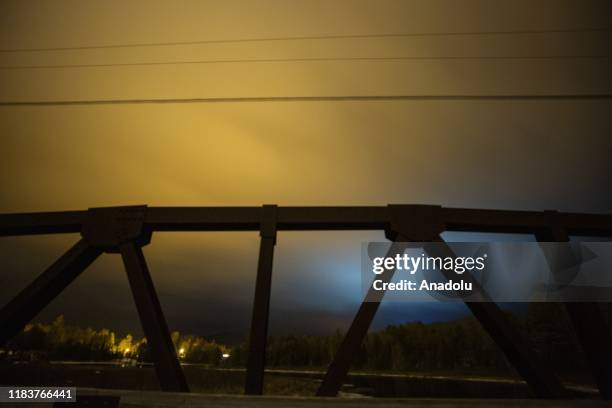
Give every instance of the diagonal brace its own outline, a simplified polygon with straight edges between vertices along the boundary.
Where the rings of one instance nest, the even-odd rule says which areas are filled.
[[[28,286],[24,289],[12,300],[0,310],[0,345],[4,344],[22,330],[26,324],[30,321],[74,280],[102,253],[100,249],[90,246],[85,240],[81,239]]]
[[[599,304],[595,302],[565,302],[564,305],[574,328],[576,335],[585,355],[595,381],[604,400],[612,400],[612,334],[605,320],[603,313]],[[554,211],[547,211],[551,220],[550,227],[542,229],[536,232],[536,239],[540,242],[569,242],[569,236],[566,230],[557,224],[554,219],[559,215]]]
[[[163,391],[184,392],[190,392],[175,351],[165,319],[141,248],[130,240],[121,244],[119,248],[137,309],[153,360],[157,376]]]

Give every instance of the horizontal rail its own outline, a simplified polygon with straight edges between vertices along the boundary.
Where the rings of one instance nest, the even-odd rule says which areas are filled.
[[[67,211],[63,212],[18,213],[14,214],[0,214],[0,236],[21,235],[50,234],[61,233],[71,233],[80,232],[87,215],[87,211]]]
[[[571,235],[612,236],[612,214],[554,213],[554,222],[550,212],[452,208],[442,208],[439,213],[446,231],[500,232],[505,233],[532,233],[544,227],[550,226],[551,222],[565,229]],[[147,207],[145,227],[154,231],[259,231],[262,214],[262,207]],[[278,230],[380,230],[386,228],[390,221],[390,212],[387,206],[341,206],[337,207],[278,207]],[[29,213],[0,214],[0,236],[66,233],[79,233],[87,217],[88,211],[78,211]]]
[[[149,207],[145,223],[154,230],[161,231],[186,231],[227,230],[258,231],[262,216],[260,207]],[[277,224],[277,229],[282,230],[375,230],[385,228],[389,220],[386,207],[278,207]]]

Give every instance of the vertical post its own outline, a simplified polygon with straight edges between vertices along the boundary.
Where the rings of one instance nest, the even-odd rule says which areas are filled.
[[[12,300],[0,310],[0,345],[4,344],[21,331],[26,324],[30,321],[90,265],[100,255],[102,251],[91,246],[85,241],[81,239],[28,286],[23,290]]]
[[[564,306],[569,316],[580,344],[585,354],[594,379],[599,389],[602,398],[606,400],[612,400],[612,334],[605,320],[599,304],[595,302],[585,302],[575,303],[565,302]],[[539,242],[569,242],[569,237],[566,231],[558,226],[553,225],[549,228],[535,232],[536,238]],[[555,212],[550,212],[553,217]]]
[[[260,224],[260,233],[261,239],[252,315],[246,378],[245,383],[245,394],[258,395],[263,394],[263,387],[269,314],[274,249],[276,238],[277,205],[264,205],[262,209],[262,216]]]
[[[120,244],[119,248],[123,261],[141,322],[154,363],[156,372],[162,391],[189,392],[188,386],[178,360],[162,310],[141,248],[132,241],[127,241]]]

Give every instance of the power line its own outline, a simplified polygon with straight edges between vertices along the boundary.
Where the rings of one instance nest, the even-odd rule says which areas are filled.
[[[238,43],[261,42],[286,41],[323,40],[348,39],[385,38],[419,37],[464,36],[515,35],[520,35],[570,33],[592,33],[612,31],[612,28],[577,28],[575,29],[526,30],[501,31],[441,32],[394,33],[370,34],[352,34],[308,36],[265,37],[255,38],[229,39],[162,42],[115,44],[107,44],[76,46],[55,47],[41,48],[24,48],[0,49],[1,53],[18,52],[32,52],[65,51],[99,49],[126,48],[172,46],[210,44]]]
[[[138,66],[174,65],[205,64],[225,64],[248,63],[274,63],[297,62],[307,63],[310,62],[330,62],[337,61],[356,62],[377,61],[444,60],[548,60],[571,59],[607,59],[612,58],[612,55],[552,55],[550,56],[440,56],[435,57],[415,56],[381,57],[332,57],[298,58],[256,59],[224,59],[216,60],[172,61],[137,62],[125,63],[81,64],[63,64],[41,65],[22,65],[0,66],[0,69],[8,70],[15,69],[54,69],[77,68],[121,67]]]
[[[102,99],[78,100],[20,101],[0,101],[0,106],[61,106],[94,105],[141,104],[176,104],[199,103],[256,103],[279,102],[338,102],[361,101],[491,101],[495,100],[502,101],[558,100],[612,100],[612,94],[550,94],[532,95],[526,94],[504,95],[466,95],[361,95],[329,96],[266,96],[244,97],[217,97],[183,98],[132,99]]]

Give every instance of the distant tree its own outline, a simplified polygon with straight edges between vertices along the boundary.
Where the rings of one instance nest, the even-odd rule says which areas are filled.
[[[354,357],[353,369],[407,371],[441,369],[509,369],[509,365],[504,355],[473,317],[460,320],[440,323],[425,324],[418,322],[390,326],[377,332],[369,332]],[[66,325],[63,315],[58,316],[51,324],[27,324],[23,331],[7,344],[7,348],[20,354],[29,353],[38,357],[59,360],[101,361],[126,357],[136,358],[140,361],[151,361],[151,354],[145,338],[136,339],[130,333],[120,339],[109,329],[97,330]],[[578,345],[570,323],[563,309],[557,305],[532,303],[529,308],[527,314],[518,318],[509,314],[507,318],[525,334],[535,346],[536,350],[552,367],[566,369],[584,368],[585,364],[583,352]],[[339,330],[328,336],[273,336],[269,338],[266,359],[266,365],[274,367],[326,367],[336,354],[344,336]],[[245,367],[248,357],[248,339],[229,347],[197,336],[183,335],[176,331],[170,335],[179,356],[183,361],[217,366],[222,363],[226,366]]]

